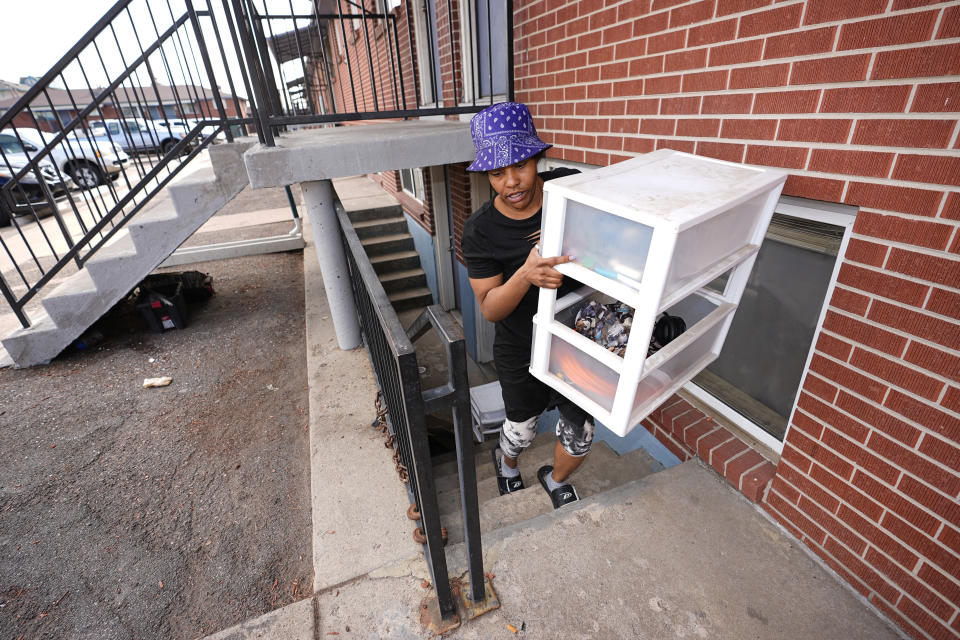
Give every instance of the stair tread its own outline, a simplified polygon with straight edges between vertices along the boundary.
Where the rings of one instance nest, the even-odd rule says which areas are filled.
[[[571,480],[582,496],[595,494],[606,487],[603,478],[607,475],[619,472],[621,467],[629,466],[630,461],[625,461],[604,443],[598,442],[594,446],[589,456]],[[521,459],[521,471],[526,489],[539,486],[536,473],[539,468],[553,461],[553,446],[527,450]],[[492,461],[488,458],[485,465],[489,472],[483,475],[477,474],[477,482],[478,498],[481,504],[499,497]],[[441,513],[459,512],[459,483],[437,495]]]
[[[130,235],[129,230],[123,229],[116,234],[112,243],[102,248],[89,259],[86,264],[89,265],[108,261],[118,257],[128,257],[136,254],[137,250],[132,236]]]
[[[178,215],[177,211],[171,206],[159,206],[145,212],[139,213],[128,223],[133,226],[139,225],[156,224],[160,224],[177,219]]]
[[[405,232],[406,233],[386,234],[363,239],[361,241],[361,245],[366,246],[370,245],[400,241],[413,238],[410,234]]]
[[[488,532],[554,511],[550,500],[536,478],[536,471],[543,462],[537,461],[528,461],[525,466],[524,480],[526,487],[521,491],[503,496],[498,495],[495,477],[490,477],[478,482],[478,493],[481,531]],[[596,442],[591,454],[571,479],[581,499],[604,492],[659,471],[664,468],[644,451],[642,455],[634,456],[627,454],[619,456],[603,442]],[[447,528],[451,543],[463,541],[463,526],[460,514],[459,490],[452,490],[439,497],[442,524]],[[492,464],[488,461],[487,466],[492,468]]]
[[[355,229],[369,228],[394,224],[399,223],[405,224],[405,219],[402,215],[398,217],[387,217],[370,220],[361,221],[352,223]]]
[[[43,297],[43,301],[56,298],[93,293],[97,292],[97,287],[90,274],[87,270],[83,269],[65,279],[51,291]]]
[[[379,280],[383,282],[425,275],[425,271],[421,268],[416,268],[414,269],[406,269],[387,272],[379,275]]]
[[[426,287],[418,287],[414,288],[402,290],[388,295],[388,299],[392,302],[411,299],[423,296],[432,296],[430,289]]]
[[[415,250],[405,250],[401,251],[381,254],[369,257],[372,264],[374,263],[388,262],[392,260],[400,260],[420,256]]]

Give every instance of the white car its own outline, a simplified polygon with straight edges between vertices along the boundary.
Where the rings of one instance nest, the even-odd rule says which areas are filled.
[[[158,126],[152,121],[146,121],[134,118],[128,118],[123,120],[111,119],[94,121],[90,123],[90,132],[99,140],[111,142],[120,146],[128,153],[148,151],[159,151],[164,154],[169,153],[184,136],[185,132],[181,128]]]
[[[81,130],[67,135],[60,143],[53,147],[47,156],[64,174],[69,176],[80,188],[88,189],[97,187],[109,180],[115,180],[123,169],[123,164],[130,158],[119,146],[108,141],[86,136]],[[17,128],[16,132],[24,143],[40,150],[54,138],[56,134],[28,128]],[[34,151],[28,147],[27,151]]]
[[[169,120],[154,120],[153,123],[155,127],[161,130],[165,129],[168,125],[178,131],[184,136],[196,126],[200,121],[192,119],[171,119]],[[205,137],[212,134],[217,129],[216,125],[206,125],[201,130],[201,135]],[[221,130],[214,138],[213,142],[224,141],[226,138],[225,133]]]

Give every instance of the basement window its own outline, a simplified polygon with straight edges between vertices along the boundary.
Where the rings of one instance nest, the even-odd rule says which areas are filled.
[[[785,196],[780,198],[720,355],[685,388],[700,400],[774,450],[780,451],[799,392],[838,272],[839,266],[854,219],[856,208]],[[712,288],[722,289],[726,279],[722,276],[710,284]]]
[[[412,169],[402,169],[399,171],[402,190],[417,200],[421,202],[425,201],[425,192],[423,172],[421,168],[416,168]]]

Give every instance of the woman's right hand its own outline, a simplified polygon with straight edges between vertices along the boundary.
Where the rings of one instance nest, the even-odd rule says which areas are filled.
[[[525,279],[532,285],[543,288],[556,289],[561,286],[563,276],[554,266],[572,261],[574,256],[561,256],[545,258],[539,254],[538,247],[534,245],[522,268]]]

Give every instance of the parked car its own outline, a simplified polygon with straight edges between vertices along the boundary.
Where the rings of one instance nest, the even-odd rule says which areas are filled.
[[[44,183],[53,195],[55,203],[67,198],[68,190],[73,186],[71,179],[60,180],[52,163],[45,159],[38,163],[40,178],[38,180],[37,171],[30,170],[20,177],[17,185],[8,190],[0,188],[0,196],[6,204],[0,205],[0,226],[10,225],[10,214],[17,215],[29,214],[33,211],[39,215],[52,212],[52,206],[48,199],[44,187]],[[0,148],[4,152],[0,159],[0,187],[5,186],[25,167],[30,163],[25,149],[14,135],[0,132]]]
[[[172,127],[176,127],[182,130],[184,136],[200,122],[194,119],[171,119],[169,120],[156,120],[152,122],[158,127],[164,127],[168,125]],[[201,134],[205,137],[212,134],[217,129],[216,125],[206,125],[201,130]],[[221,131],[214,136],[213,143],[226,140],[225,132]]]
[[[110,119],[91,122],[90,130],[98,140],[106,140],[120,145],[126,153],[131,153],[149,151],[159,151],[166,154],[185,136],[185,132],[181,129],[173,127],[159,127],[152,122],[139,119],[129,118],[124,120]]]
[[[75,132],[70,134],[52,149],[48,157],[64,174],[69,175],[80,188],[89,189],[104,184],[106,180],[115,180],[123,169],[123,163],[130,159],[118,144],[88,136],[81,132]],[[17,128],[16,132],[23,142],[37,148],[43,148],[56,134],[27,128]]]

